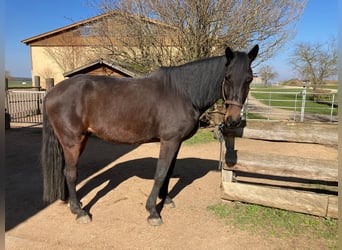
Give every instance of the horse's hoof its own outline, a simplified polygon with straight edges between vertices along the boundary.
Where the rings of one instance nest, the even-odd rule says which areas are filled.
[[[86,215],[78,216],[76,219],[77,223],[82,224],[86,224],[92,221],[91,220],[91,219],[89,215],[87,213]]]
[[[165,205],[171,208],[175,208],[176,206],[172,199],[168,196],[167,196],[164,201],[164,205]]]
[[[161,223],[163,223],[161,218],[148,218],[148,221],[150,225],[155,226],[159,226],[163,224]]]
[[[174,202],[172,201],[170,202],[166,202],[163,204],[171,208],[175,208],[176,206]]]

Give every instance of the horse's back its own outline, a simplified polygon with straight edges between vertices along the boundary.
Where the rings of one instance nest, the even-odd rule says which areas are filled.
[[[162,135],[159,129],[163,128],[164,134],[172,134],[180,130],[184,130],[182,126],[179,128],[173,124],[183,124],[177,121],[178,117],[181,121],[187,120],[187,102],[180,96],[172,94],[172,90],[166,88],[162,83],[160,78],[150,77],[136,79],[130,78],[116,78],[112,77],[80,75],[63,81],[54,87],[48,94],[46,98],[46,106],[48,114],[51,118],[55,120],[55,124],[68,124],[71,130],[79,133],[90,132],[105,140],[124,143],[140,143],[158,140]],[[171,127],[166,131],[164,127]],[[62,130],[68,129],[63,127]]]
[[[48,95],[68,95],[66,94],[74,95],[85,94],[95,92],[107,91],[113,87],[123,85],[128,83],[132,80],[128,78],[119,78],[106,76],[88,75],[81,74],[64,80],[59,83],[50,91],[49,91]]]
[[[71,78],[63,80],[47,93],[46,98],[47,105],[53,105],[74,107],[78,104],[84,106],[90,105],[97,106],[105,104],[109,104],[122,96],[126,95],[134,90],[134,86],[132,79],[126,78],[120,78],[104,76],[78,75]]]
[[[63,131],[69,129],[75,131],[79,134],[90,132],[105,140],[114,142],[134,144],[152,141],[156,141],[162,138],[168,139],[174,136],[185,137],[192,131],[198,118],[198,114],[194,110],[192,105],[181,95],[175,94],[175,90],[169,88],[164,84],[161,77],[150,77],[134,79],[132,78],[117,78],[101,76],[91,76],[82,75],[65,80],[58,84],[48,93],[46,103],[48,114]]]

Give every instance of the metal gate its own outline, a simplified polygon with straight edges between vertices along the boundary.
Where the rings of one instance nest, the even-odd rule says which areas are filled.
[[[11,122],[22,123],[42,123],[43,120],[42,115],[43,108],[42,103],[43,105],[43,99],[47,91],[33,91],[7,90],[6,93],[6,100],[5,104],[6,112],[10,113]]]

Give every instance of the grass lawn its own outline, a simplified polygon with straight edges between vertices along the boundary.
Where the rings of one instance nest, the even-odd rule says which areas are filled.
[[[208,129],[204,129],[200,128],[193,137],[190,138],[184,142],[186,146],[187,145],[193,145],[201,143],[207,143],[217,141],[214,137],[214,136],[213,132],[209,131]]]
[[[256,205],[237,202],[232,202],[230,203],[222,203],[214,205],[208,207],[208,210],[215,214],[219,218],[225,221],[225,223],[246,231],[262,233],[269,235],[271,237],[280,238],[302,237],[308,240],[313,239],[324,240],[331,249],[336,249],[337,245],[337,231],[338,221],[337,219],[325,218],[288,211]],[[200,143],[206,143],[216,141],[213,136],[213,132],[207,129],[199,129],[197,133],[191,138],[184,142],[188,145],[194,145]]]
[[[23,81],[9,81],[8,83],[8,87],[9,89],[14,88],[32,88],[32,82],[28,81],[24,82],[27,84],[23,84]]]
[[[338,220],[335,219],[325,218],[288,211],[256,205],[236,202],[231,203],[222,203],[215,205],[209,206],[208,209],[221,219],[223,219],[227,225],[231,225],[245,231],[256,232],[262,232],[272,237],[280,238],[301,237],[312,239],[323,239],[332,248],[337,248],[337,240]]]

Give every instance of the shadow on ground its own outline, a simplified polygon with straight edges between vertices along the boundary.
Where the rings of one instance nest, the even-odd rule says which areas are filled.
[[[42,178],[40,166],[40,162],[41,132],[41,128],[15,128],[6,131],[5,138],[6,136],[6,176],[5,199],[5,216],[6,220],[5,227],[6,231],[11,229],[40,211],[46,207],[42,201]],[[80,166],[84,161],[95,162],[94,167],[80,171],[79,177],[79,181],[85,179],[121,156],[136,148],[136,146],[111,144],[100,140],[92,136],[88,142],[80,161]],[[95,150],[102,153],[93,154]]]
[[[83,204],[85,205],[84,209],[90,213],[92,206],[109,192],[126,180],[134,176],[144,179],[154,179],[154,173],[158,158],[140,158],[142,159],[133,160],[120,163],[89,180],[78,192],[80,197],[81,198],[85,196],[95,188],[102,185],[103,183],[108,182],[106,186],[102,188],[88,204]],[[179,193],[187,186],[197,179],[205,176],[208,172],[217,170],[218,161],[196,158],[186,158],[182,159],[177,159],[176,166],[174,172],[171,178],[179,178],[179,179],[170,192],[171,199]]]
[[[42,203],[42,179],[39,162],[41,142],[41,128],[17,128],[6,130],[6,186],[5,191],[6,196],[5,201],[6,223],[5,230],[8,231],[42,210],[47,206]],[[153,179],[157,158],[143,158],[141,159],[133,160],[120,163],[88,180],[78,192],[80,198],[84,197],[92,190],[105,182],[109,181],[107,185],[99,191],[96,195],[88,204],[84,204],[87,211],[90,211],[93,205],[106,194],[126,180],[134,176],[137,176],[144,179]],[[78,180],[80,182],[102,169],[112,162],[136,148],[138,146],[113,144],[102,141],[95,137],[91,137],[88,142],[80,161]],[[194,158],[185,158],[177,161],[173,177],[179,177],[178,181],[171,191],[171,197],[175,197],[182,189],[190,184],[195,180],[204,176],[210,171],[217,170],[217,162],[210,160]]]

